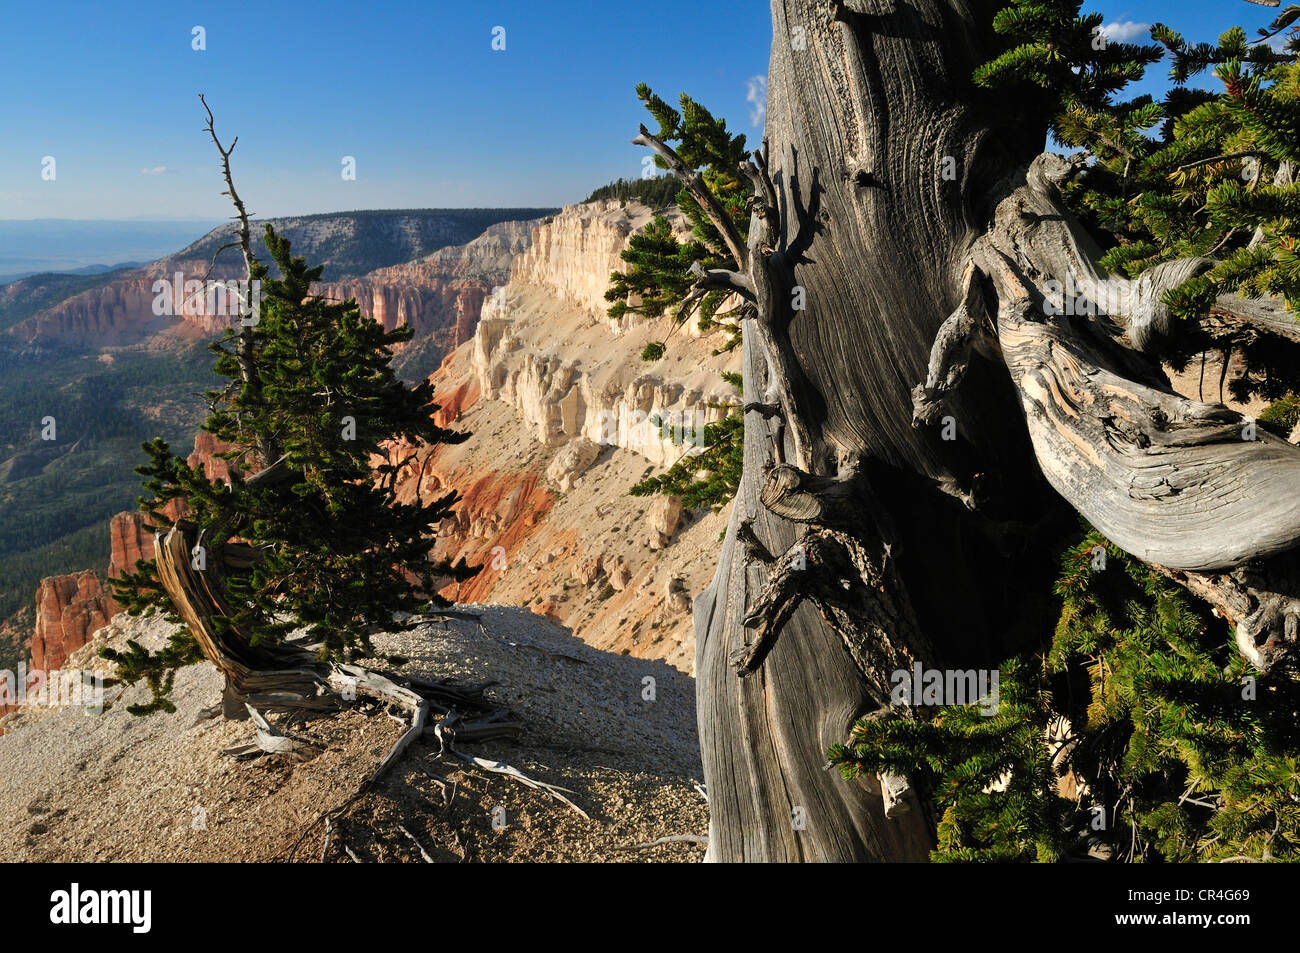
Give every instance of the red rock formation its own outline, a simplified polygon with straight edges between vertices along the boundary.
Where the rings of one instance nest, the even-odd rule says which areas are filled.
[[[145,517],[139,512],[123,512],[115,515],[110,522],[110,562],[107,575],[111,579],[120,576],[123,572],[134,571],[136,563],[139,559],[152,560],[155,552],[152,535],[144,531]]]
[[[481,388],[477,377],[471,377],[452,389],[435,393],[435,402],[440,408],[434,415],[434,422],[441,427],[448,427],[475,404],[481,395]]]
[[[491,472],[483,475],[464,471],[442,472],[438,469],[436,449],[421,462],[406,469],[398,485],[399,498],[406,502],[414,501],[417,478],[422,498],[427,500],[453,489],[461,490],[462,498],[455,506],[454,514],[441,525],[433,551],[435,556],[455,561],[463,557],[471,564],[483,567],[478,575],[462,583],[452,583],[440,590],[445,597],[464,602],[484,601],[501,575],[500,565],[493,567],[493,560],[499,556],[509,564],[511,557],[534,532],[554,503],[555,495],[541,485],[541,474],[529,471]]]
[[[416,333],[413,344],[433,343],[445,353],[472,338],[485,297],[507,281],[511,259],[527,246],[532,223],[500,223],[466,245],[448,246],[420,260],[379,269],[358,277],[313,285],[313,293],[340,300],[355,298],[362,312],[390,329],[410,324]],[[15,325],[6,332],[24,342],[55,343],[78,347],[123,346],[161,335],[187,340],[214,336],[237,319],[238,312],[220,296],[185,296],[184,284],[209,273],[210,261],[166,258],[100,286],[79,293]],[[153,290],[161,278],[174,289],[169,302],[171,314],[156,314],[157,304],[167,298]],[[243,277],[239,269],[223,264],[210,274],[215,281]],[[9,295],[21,293],[22,287],[16,283]]]
[[[62,667],[70,653],[87,644],[95,631],[106,624],[120,609],[105,590],[94,570],[84,570],[75,574],[45,577],[41,582],[36,593],[36,609],[35,632],[32,644],[31,668],[51,671]]]
[[[186,339],[215,336],[237,317],[205,314],[207,301],[199,297],[190,307],[199,313],[180,313],[186,302],[179,294],[172,304],[173,315],[155,315],[154,281],[163,278],[174,283],[174,272],[161,273],[156,265],[70,297],[16,325],[10,333],[24,342],[56,343],[78,347],[124,346],[163,333]],[[355,298],[363,312],[390,329],[410,323],[416,332],[416,341],[430,335],[449,351],[472,337],[484,298],[492,292],[492,280],[476,276],[450,278],[433,272],[425,274],[415,266],[396,266],[346,281],[318,284],[312,289],[318,294],[340,299]],[[179,268],[186,281],[206,272],[206,263],[184,262],[168,267]]]
[[[155,315],[154,282],[161,278],[172,282],[178,270],[186,280],[197,279],[207,272],[208,263],[197,261],[169,261],[129,272],[123,277],[75,295],[14,326],[8,333],[26,342],[58,343],[78,347],[98,347],[130,344],[162,332],[187,338],[212,337],[231,322],[231,316],[210,316],[202,313],[207,301],[198,298],[197,313],[184,314],[183,286],[173,297],[173,314]]]
[[[212,434],[205,431],[199,431],[195,437],[194,448],[186,460],[190,468],[203,468],[209,480],[219,480],[228,482],[230,478],[230,461],[216,456],[231,449],[235,446],[220,440]],[[255,472],[256,467],[250,467],[249,472]]]
[[[92,634],[121,610],[113,598],[111,588],[103,585],[92,569],[76,573],[43,578],[36,593],[35,632],[31,648],[31,668],[57,669],[66,661],[68,654],[88,643]],[[107,576],[111,579],[134,570],[137,560],[154,558],[153,538],[144,528],[145,518],[140,512],[117,513],[110,521],[110,557]],[[190,467],[202,466],[211,478],[229,479],[229,463],[215,455],[230,447],[209,433],[199,432],[188,460]],[[169,506],[168,512],[174,519],[181,514],[179,506]]]
[[[417,341],[433,336],[449,350],[472,337],[483,300],[492,291],[489,282],[476,278],[447,278],[412,274],[410,266],[394,266],[356,279],[322,284],[315,289],[317,293],[338,300],[355,298],[361,311],[390,330],[405,325],[412,325]]]
[[[475,239],[463,245],[445,247],[421,259],[372,271],[360,277],[319,285],[316,292],[337,299],[355,298],[362,311],[390,330],[403,325],[411,325],[416,334],[411,344],[422,344],[431,341],[446,354],[473,337],[485,298],[507,282],[512,261],[529,245],[533,223],[510,222],[491,226]]]

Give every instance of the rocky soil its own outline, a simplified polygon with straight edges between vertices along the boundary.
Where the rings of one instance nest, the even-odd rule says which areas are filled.
[[[402,732],[402,725],[376,705],[357,704],[338,715],[283,728],[319,747],[307,761],[267,755],[242,763],[222,753],[252,736],[251,724],[201,716],[220,699],[220,679],[208,664],[187,668],[176,677],[175,713],[135,717],[125,707],[148,696],[143,686],[105,688],[106,710],[96,716],[74,707],[20,709],[0,720],[0,858],[13,861],[298,861],[359,862],[433,861],[694,861],[703,857],[704,844],[681,839],[650,847],[637,847],[665,837],[703,838],[708,826],[696,737],[693,679],[664,663],[593,649],[556,624],[517,607],[461,606],[481,614],[481,626],[465,619],[426,623],[409,632],[377,637],[377,651],[410,659],[404,664],[377,663],[387,670],[469,683],[495,680],[487,696],[517,714],[526,726],[519,740],[456,744],[463,753],[511,765],[535,780],[564,787],[586,818],[546,793],[443,753],[432,735],[410,747],[390,774],[352,803],[347,804]],[[102,644],[122,647],[129,638],[154,647],[166,640],[167,624],[120,615],[68,661],[87,669],[108,665],[94,655]],[[330,820],[328,844],[321,814],[343,806]]]

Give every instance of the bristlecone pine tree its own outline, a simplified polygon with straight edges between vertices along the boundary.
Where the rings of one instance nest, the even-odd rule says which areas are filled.
[[[1058,860],[1081,855],[1132,862],[1296,859],[1300,852],[1300,683],[1279,665],[1267,674],[1257,673],[1231,643],[1225,622],[1165,576],[1109,543],[1093,530],[1065,553],[1057,589],[1064,606],[1051,648],[1045,654],[1002,663],[997,711],[991,718],[976,705],[937,709],[931,719],[899,717],[861,719],[847,744],[832,746],[831,759],[848,779],[870,770],[910,777],[939,813],[934,859],[943,861]]]
[[[737,267],[726,241],[687,187],[676,191],[677,208],[690,227],[690,241],[680,242],[668,217],[659,214],[643,229],[632,236],[621,257],[630,267],[624,272],[614,272],[604,298],[612,302],[607,314],[615,320],[629,313],[653,319],[672,309],[671,328],[666,337],[696,314],[699,332],[723,331],[727,342],[714,353],[733,351],[741,342],[740,322],[754,315],[754,307],[726,288],[714,287],[702,279],[709,269]],[[752,190],[740,173],[740,164],[746,155],[744,135],[730,135],[723,120],[714,117],[706,108],[683,94],[679,113],[641,83],[636,94],[659,123],[661,139],[678,142],[678,155],[693,168],[702,167],[701,178],[739,234],[747,229]],[[718,510],[735,496],[743,466],[743,416],[731,405],[718,405],[724,416],[697,435],[700,451],[685,454],[667,473],[644,480],[631,487],[632,495],[662,494],[680,496],[686,507],[710,506]],[[648,343],[640,357],[649,363],[661,359],[669,348],[666,340]],[[743,391],[740,375],[723,374],[724,379]],[[671,169],[663,156],[653,156],[657,167]]]
[[[607,312],[614,320],[630,313],[654,318],[675,305],[674,328],[697,312],[700,332],[721,328],[730,336],[726,351],[739,344],[738,312],[753,313],[745,304],[731,312],[719,312],[719,308],[734,298],[729,288],[711,286],[697,279],[709,269],[733,269],[738,266],[729,245],[688,187],[677,192],[677,206],[691,228],[689,241],[679,241],[667,216],[658,215],[643,230],[633,235],[620,257],[630,265],[626,272],[614,272],[604,298],[613,303]],[[724,121],[716,118],[704,107],[684,94],[681,98],[682,112],[673,109],[642,83],[636,88],[638,96],[661,126],[661,137],[678,141],[680,159],[692,169],[701,168],[700,178],[730,227],[743,236],[748,224],[749,183],[740,176],[740,164],[746,155],[744,135],[731,136]],[[648,361],[660,359],[666,350],[664,342],[649,344],[641,357]],[[654,156],[657,167],[671,168],[661,156]]]
[[[354,299],[337,303],[311,294],[323,271],[290,254],[290,244],[268,225],[264,236],[279,277],[251,255],[246,214],[230,179],[229,150],[218,143],[251,281],[262,283],[261,307],[213,343],[217,372],[231,380],[224,390],[208,394],[213,409],[202,428],[234,448],[220,455],[230,463],[230,482],[214,480],[173,453],[161,438],[144,446],[150,460],[136,471],[147,478],[141,506],[156,534],[157,555],[114,583],[118,597],[131,614],[159,611],[183,626],[163,651],[151,654],[135,643],[124,653],[108,652],[126,681],[147,680],[154,700],[136,711],[172,710],[167,695],[177,666],[206,657],[226,675],[225,713],[231,717],[278,710],[329,709],[354,691],[371,692],[423,712],[419,685],[401,685],[347,662],[371,654],[369,634],[403,628],[393,615],[449,606],[436,590],[449,579],[466,579],[477,570],[431,559],[432,536],[459,497],[454,491],[431,500],[399,503],[395,485],[399,471],[412,457],[394,448],[462,442],[469,435],[436,425],[432,389],[426,382],[411,387],[394,375],[390,348],[412,337],[409,326],[390,331],[360,312]],[[298,628],[302,637],[285,641]]]
[[[699,727],[710,806],[710,860],[1050,859],[1085,854],[1131,859],[1292,856],[1297,825],[1295,748],[1297,623],[1300,606],[1300,448],[1286,441],[1300,390],[1295,167],[1300,115],[1294,38],[1280,52],[1263,41],[1297,20],[1289,7],[1251,43],[1240,30],[1198,45],[1159,25],[1149,46],[1113,42],[1072,0],[775,0],[764,146],[752,154],[687,97],[680,112],[639,89],[660,129],[634,138],[683,182],[699,247],[677,244],[659,223],[633,246],[632,270],[615,278],[611,301],[637,295],[647,316],[730,292],[743,300],[744,465],[714,583],[695,600]],[[918,663],[930,670],[999,669],[1005,674],[998,716],[891,705],[892,674]],[[1232,391],[1271,402],[1261,421],[1175,393],[1162,365],[1182,366],[1207,350],[1236,354],[1248,370]],[[1166,56],[1175,88],[1162,102],[1115,96]],[[1186,79],[1211,67],[1224,85],[1218,94],[1186,88]],[[1079,150],[1069,158],[1043,152],[1048,133]],[[1105,806],[1108,831],[1088,822]],[[826,770],[828,750],[848,779]],[[1078,515],[1094,526],[1080,543]]]

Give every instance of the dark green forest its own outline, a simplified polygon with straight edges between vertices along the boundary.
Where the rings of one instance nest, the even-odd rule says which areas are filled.
[[[0,532],[0,620],[31,604],[40,577],[91,568],[102,572],[110,556],[107,521],[117,512],[135,508],[139,480],[126,463],[136,456],[141,443],[158,435],[187,447],[204,410],[200,395],[215,379],[206,349],[200,344],[181,352],[118,351],[109,365],[93,354],[46,352],[39,358],[0,345]],[[0,644],[0,667],[11,666],[17,659],[15,646]],[[54,417],[57,440],[41,440],[41,419]]]
[[[656,175],[648,178],[628,179],[620,179],[595,189],[584,201],[588,202],[617,199],[622,203],[629,201],[637,201],[655,210],[659,210],[676,206],[678,194],[681,190],[680,182],[673,176]]]

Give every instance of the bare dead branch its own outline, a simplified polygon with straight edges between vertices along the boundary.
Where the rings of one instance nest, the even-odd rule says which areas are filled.
[[[1076,238],[1073,225],[1050,187],[1052,157],[1039,157],[1024,184],[998,206],[994,228],[977,251],[980,266],[993,280],[999,300],[997,330],[1002,356],[1021,395],[1028,428],[1040,466],[1051,485],[1113,542],[1144,561],[1187,571],[1219,570],[1288,551],[1300,542],[1300,449],[1265,432],[1253,433],[1244,418],[1222,406],[1191,401],[1175,393],[1158,367],[1119,342],[1098,315],[1058,315],[1043,307],[1042,284],[1073,274],[1085,283],[1098,280],[1089,245]],[[1161,289],[1194,273],[1185,260],[1164,264],[1164,275],[1115,287],[1121,315],[1127,307],[1130,319],[1161,296]]]
[[[495,761],[468,755],[452,749],[449,753],[483,770],[512,778],[528,787],[543,791],[569,807],[586,820],[591,820],[588,814],[563,795],[575,793],[568,789],[542,782],[532,778],[505,762]]]
[[[939,328],[932,346],[926,381],[913,389],[913,426],[934,425],[948,412],[947,399],[960,383],[967,369],[972,350],[977,346],[986,351],[996,349],[996,340],[988,318],[978,283],[981,272],[972,264],[968,264],[963,275],[962,301]]]
[[[238,140],[237,135],[226,148],[215,133],[214,116],[203,94],[198,94],[207,117],[205,128],[221,156],[222,172],[227,188],[223,194],[229,196],[236,210],[235,218],[238,222],[237,240],[244,257],[246,278],[253,279],[258,263],[253,253],[248,212],[234,184],[230,163],[230,159]],[[252,352],[253,342],[253,327],[242,322],[236,346],[236,357],[240,367],[241,378],[245,386],[255,391],[260,389]],[[278,448],[273,445],[273,441],[266,441],[255,448],[264,469],[279,455]]]
[[[737,539],[745,549],[746,557],[748,561],[756,561],[769,565],[775,562],[776,558],[759,539],[754,531],[752,518],[739,521],[736,534]]]
[[[205,128],[221,156],[222,171],[227,187],[225,194],[229,196],[236,209],[236,219],[238,223],[238,244],[244,256],[247,273],[251,278],[256,260],[251,249],[251,234],[247,210],[234,185],[229,159],[234,150],[238,140],[237,135],[231,142],[230,147],[224,147],[215,132],[213,114],[203,94],[198,94],[207,116]]]
[[[433,863],[435,862],[431,855],[427,852],[421,842],[406,827],[401,824],[397,824],[396,827],[401,833],[415,845],[425,863]]]
[[[755,300],[756,292],[752,279],[744,273],[726,269],[705,269],[697,260],[688,271],[697,278],[696,285],[708,291],[736,292],[749,301]]]

